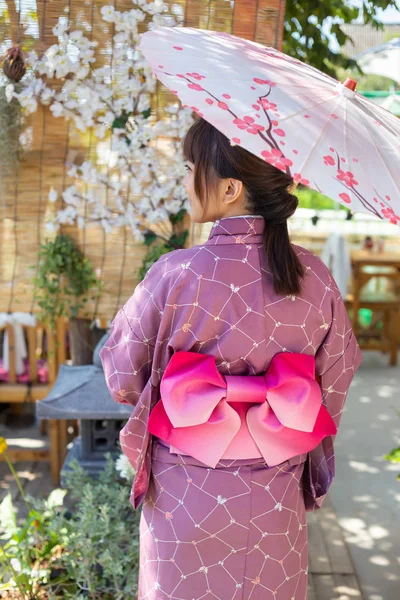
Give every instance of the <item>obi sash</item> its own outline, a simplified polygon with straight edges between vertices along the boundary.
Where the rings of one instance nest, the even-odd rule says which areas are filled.
[[[315,378],[315,361],[313,356],[296,353],[279,353],[274,356],[265,375],[249,376],[223,376],[217,369],[214,356],[190,352],[178,351],[172,357],[163,375],[160,386],[161,398],[150,414],[148,426],[149,432],[169,444],[174,452],[189,455],[214,469],[221,459],[243,459],[263,457],[268,466],[274,466],[299,454],[306,453],[315,448],[324,437],[337,434],[337,428],[327,409],[322,403],[321,389]]]

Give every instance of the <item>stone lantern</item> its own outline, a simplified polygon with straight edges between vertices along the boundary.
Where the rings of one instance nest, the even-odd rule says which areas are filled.
[[[63,483],[71,462],[74,458],[89,473],[95,475],[105,468],[106,463],[105,454],[109,453],[117,455],[118,451],[119,433],[132,411],[132,406],[115,403],[109,393],[99,355],[99,351],[109,337],[109,333],[100,340],[95,350],[92,365],[75,366],[61,365],[57,378],[48,396],[44,400],[36,402],[36,414],[40,419],[65,420],[78,420],[80,433],[73,441],[61,470],[61,482]]]

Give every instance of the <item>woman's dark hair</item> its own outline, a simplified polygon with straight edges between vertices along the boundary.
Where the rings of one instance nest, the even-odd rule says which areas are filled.
[[[232,146],[227,137],[203,119],[199,119],[191,126],[184,140],[183,149],[185,158],[195,165],[194,182],[195,193],[206,208],[209,197],[209,191],[219,178],[233,178],[241,181],[245,188],[250,214],[263,216],[265,221],[264,238],[264,245],[275,292],[282,295],[297,294],[301,291],[301,280],[304,275],[304,267],[294,251],[289,239],[287,220],[296,210],[299,201],[289,190],[293,184],[292,177],[237,145]]]

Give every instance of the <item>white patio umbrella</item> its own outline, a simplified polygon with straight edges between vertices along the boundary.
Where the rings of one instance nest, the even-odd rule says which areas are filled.
[[[355,91],[356,81],[350,80],[342,84],[314,68],[271,48],[224,33],[180,27],[172,28],[160,28],[143,34],[140,47],[159,79],[180,98],[183,104],[189,106],[227,136],[231,143],[239,145],[292,176],[294,180],[321,192],[355,211],[367,212],[393,223],[400,222],[400,120],[384,109],[374,104]]]
[[[364,73],[380,75],[388,78],[400,85],[400,38],[395,38],[383,44],[365,51],[356,57],[355,58]]]

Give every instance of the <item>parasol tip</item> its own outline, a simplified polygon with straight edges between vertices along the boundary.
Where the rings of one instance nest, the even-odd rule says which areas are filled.
[[[347,88],[353,91],[355,91],[357,83],[357,81],[351,78],[347,78],[343,85]]]

